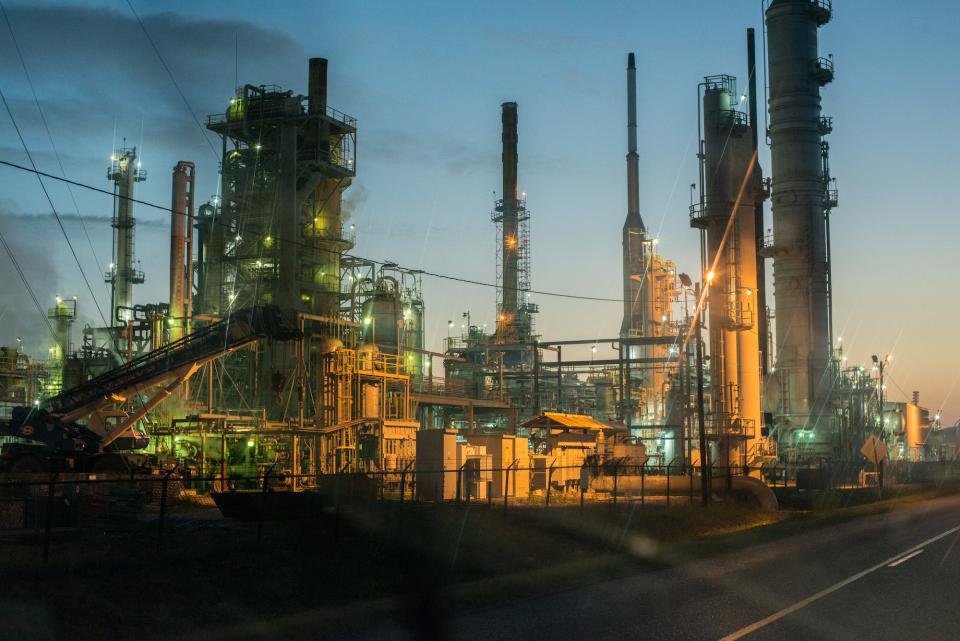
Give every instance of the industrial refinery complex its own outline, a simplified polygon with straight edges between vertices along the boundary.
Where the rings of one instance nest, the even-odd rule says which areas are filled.
[[[624,296],[622,322],[599,336],[564,338],[539,334],[530,224],[538,208],[518,186],[523,167],[523,98],[488,107],[502,125],[502,183],[481,186],[496,191],[487,223],[495,230],[496,326],[453,322],[443,344],[427,344],[424,322],[432,307],[422,290],[423,271],[353,254],[358,229],[345,217],[343,200],[362,171],[363,125],[328,90],[328,59],[303,60],[304,92],[272,85],[241,85],[222,111],[207,116],[203,125],[219,141],[219,195],[206,201],[196,192],[197,163],[185,158],[168,173],[142,167],[136,146],[116,148],[100,188],[114,191],[111,226],[89,224],[90,234],[112,234],[113,257],[103,278],[110,290],[110,312],[102,326],[77,326],[79,298],[67,293],[47,303],[52,339],[46,354],[29,354],[0,330],[0,471],[10,475],[44,473],[54,468],[76,474],[156,474],[175,469],[185,488],[221,496],[249,491],[268,475],[280,480],[274,491],[324,493],[326,479],[347,473],[370,480],[378,497],[416,497],[421,500],[523,498],[550,490],[601,499],[641,474],[689,478],[689,487],[707,488],[711,474],[738,477],[738,489],[763,501],[764,485],[797,483],[791,469],[857,464],[861,474],[883,483],[883,462],[952,460],[958,455],[954,431],[941,428],[939,412],[921,406],[919,391],[909,400],[888,399],[883,372],[893,355],[880,352],[868,363],[849,363],[833,325],[830,220],[840,202],[830,164],[832,121],[822,107],[834,77],[833,58],[819,50],[818,35],[832,23],[831,0],[772,0],[767,8],[763,39],[748,28],[743,68],[689,80],[698,93],[698,145],[690,207],[669,214],[689,218],[688,242],[699,247],[700,263],[683,265],[664,254],[645,218],[638,166],[645,149],[637,134],[637,53],[625,53],[627,211],[601,214],[623,219],[622,236],[606,239],[611,252],[622,251],[623,272],[600,275]],[[169,180],[169,270],[146,272],[136,258],[137,184]],[[136,292],[145,281],[169,280],[169,299],[145,301]],[[595,345],[613,345],[612,358],[569,356]],[[771,166],[759,164],[761,145],[770,145]]]

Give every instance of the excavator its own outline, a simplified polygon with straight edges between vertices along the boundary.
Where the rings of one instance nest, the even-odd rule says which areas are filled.
[[[149,436],[137,426],[146,415],[207,364],[263,339],[286,341],[299,338],[300,334],[292,314],[274,306],[257,306],[233,312],[225,318],[194,331],[180,339],[67,390],[37,406],[14,408],[10,420],[0,422],[0,436],[18,437],[17,442],[5,445],[0,452],[0,472],[29,473],[60,471],[95,473],[123,473],[149,469],[157,462],[147,455],[135,453],[149,445]],[[137,404],[130,403],[131,398],[139,400]]]

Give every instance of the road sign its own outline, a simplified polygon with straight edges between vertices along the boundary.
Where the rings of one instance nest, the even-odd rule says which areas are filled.
[[[870,435],[861,449],[861,453],[873,464],[877,464],[881,461],[886,459],[888,455],[888,448],[886,444],[874,435]]]

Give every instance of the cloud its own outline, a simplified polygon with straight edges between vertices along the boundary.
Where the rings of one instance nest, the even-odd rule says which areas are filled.
[[[117,122],[122,130],[140,132],[140,122],[151,137],[173,147],[207,147],[201,132],[132,14],[108,8],[64,5],[50,6],[12,5],[7,10],[42,105],[60,147],[65,149],[70,145],[89,146],[91,132],[109,133]],[[234,69],[239,66],[239,77],[250,84],[275,83],[295,87],[306,83],[306,56],[300,43],[290,36],[243,21],[191,18],[172,13],[142,15],[145,26],[198,119],[204,124],[206,115],[222,111],[235,86]],[[39,119],[11,42],[7,38],[0,40],[0,70],[17,101],[15,111],[27,126],[39,126]],[[235,59],[235,45],[239,45],[239,57]]]
[[[0,276],[5,284],[0,289],[0,316],[2,320],[2,331],[0,341],[4,344],[14,344],[17,337],[23,338],[23,347],[31,354],[45,354],[50,337],[45,318],[41,318],[7,252],[3,249],[0,253]],[[0,202],[0,232],[25,276],[45,315],[46,311],[45,305],[54,298],[57,275],[57,270],[52,260],[51,253],[38,244],[36,230],[25,224],[19,216],[9,214],[6,203]]]
[[[58,211],[59,219],[66,224],[88,224],[112,224],[112,217],[103,215],[93,215],[89,214],[83,215]],[[3,212],[1,217],[13,221],[20,221],[28,225],[42,222],[46,223],[53,220],[53,214],[13,213]],[[152,218],[138,216],[135,221],[138,227],[166,227],[170,224],[167,219]]]
[[[394,165],[399,164],[418,165],[429,167],[440,165],[453,174],[469,174],[489,164],[491,160],[499,158],[498,152],[494,150],[477,148],[457,139],[435,135],[427,136],[400,129],[386,128],[370,129],[364,138],[363,156],[370,162]]]

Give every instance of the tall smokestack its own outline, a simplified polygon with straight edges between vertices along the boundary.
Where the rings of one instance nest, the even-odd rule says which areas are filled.
[[[634,214],[639,218],[638,169],[637,136],[636,91],[636,70],[634,53],[628,53],[627,82],[627,118],[628,140],[627,167],[628,195],[628,217]],[[640,227],[644,227],[640,219]]]
[[[629,52],[627,72],[627,122],[628,138],[627,169],[628,197],[628,210],[623,229],[623,267],[624,311],[621,332],[623,336],[648,334],[649,282],[647,271],[648,251],[646,230],[639,211],[638,163],[636,121],[636,74],[635,55]]]
[[[516,315],[518,308],[519,273],[518,250],[519,246],[518,185],[518,115],[516,102],[503,102],[502,107],[502,221],[503,228],[502,241],[502,303],[499,322],[501,326],[512,323]]]
[[[328,60],[324,58],[310,58],[309,63],[308,84],[309,110],[310,114],[325,113],[327,102],[327,76]]]
[[[177,340],[185,334],[191,312],[193,262],[192,257],[192,238],[193,234],[195,166],[192,162],[179,161],[173,170],[172,185],[171,239],[170,258],[170,309],[171,325],[170,334],[171,340]]]

